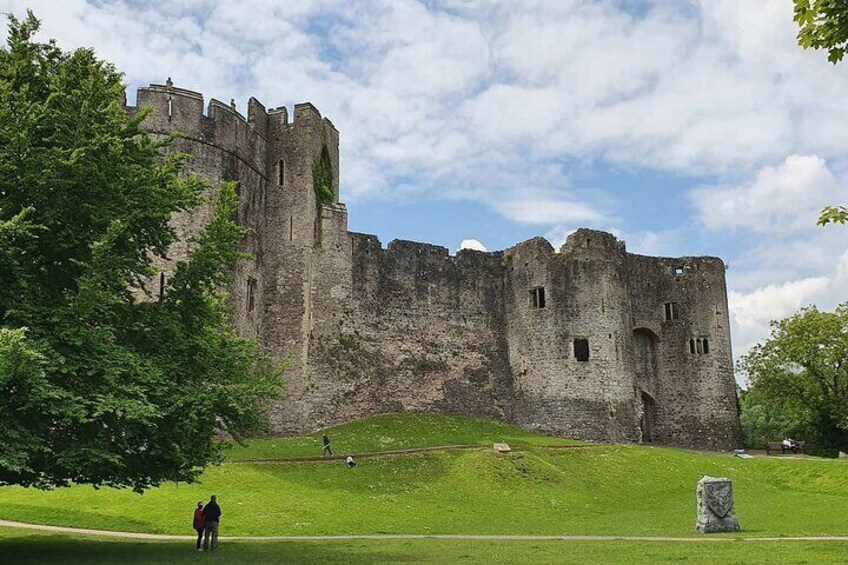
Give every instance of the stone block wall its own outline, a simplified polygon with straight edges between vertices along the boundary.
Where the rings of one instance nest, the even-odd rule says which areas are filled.
[[[487,253],[465,250],[451,256],[445,247],[395,240],[384,249],[375,236],[348,232],[346,207],[339,202],[339,133],[311,104],[296,104],[291,123],[286,108],[267,109],[251,98],[246,119],[231,106],[212,100],[205,115],[202,95],[165,85],[139,89],[138,105],[154,108],[144,124],[156,136],[182,132],[172,149],[190,154],[189,170],[210,180],[210,196],[222,180],[238,181],[240,200],[238,221],[252,230],[242,246],[253,258],[235,266],[236,280],[232,286],[233,322],[242,335],[257,339],[266,354],[278,361],[289,359],[287,398],[269,407],[273,426],[278,433],[300,433],[382,412],[431,411],[498,418],[530,429],[599,441],[640,441],[725,449],[736,447],[739,431],[723,264],[716,258],[658,258],[633,255],[611,234],[590,230],[575,231],[558,252],[543,238],[534,238],[502,252]],[[160,267],[166,272],[191,253],[189,240],[209,221],[209,206],[172,219],[181,239]],[[330,203],[317,203],[312,178],[313,165],[325,147],[331,164],[333,197]]]

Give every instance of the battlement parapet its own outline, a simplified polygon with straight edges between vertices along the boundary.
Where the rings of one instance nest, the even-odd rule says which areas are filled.
[[[626,250],[625,242],[619,240],[612,234],[604,231],[581,228],[570,234],[567,238],[566,242],[560,247],[560,253],[569,254],[605,253],[611,251],[615,253],[624,253]]]

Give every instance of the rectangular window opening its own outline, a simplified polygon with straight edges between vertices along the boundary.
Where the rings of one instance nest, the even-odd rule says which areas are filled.
[[[290,241],[293,241],[293,216],[290,216]]]
[[[573,340],[574,354],[577,361],[584,362],[589,361],[589,344],[588,339],[578,338]]]
[[[166,276],[164,272],[160,272],[159,285],[159,300],[162,300],[164,296],[165,292],[166,280]]]
[[[247,281],[247,312],[253,312],[255,305],[255,294],[257,282],[253,277],[249,277]]]
[[[695,340],[694,339],[690,339],[689,342],[689,348],[690,354],[695,354],[696,352]]]
[[[544,287],[536,287],[530,290],[530,302],[531,308],[536,309],[545,308],[546,304],[545,290]]]
[[[284,161],[281,159],[278,163],[278,185],[283,187],[285,178],[285,170]]]
[[[703,353],[705,354],[709,354],[709,346],[707,337],[702,339],[703,345]]]
[[[668,321],[675,320],[679,319],[679,308],[677,302],[670,302],[664,304],[665,316],[665,320]]]

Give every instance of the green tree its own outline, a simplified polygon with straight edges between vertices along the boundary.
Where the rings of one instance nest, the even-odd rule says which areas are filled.
[[[279,394],[280,371],[263,362],[254,343],[240,339],[229,325],[226,287],[244,231],[232,222],[238,202],[233,184],[221,185],[210,224],[192,243],[194,251],[189,260],[178,264],[163,300],[136,300],[133,293],[153,274],[152,257],[164,257],[175,236],[168,222],[172,214],[200,205],[204,184],[183,172],[183,156],[162,153],[171,140],[154,140],[140,128],[146,112],[128,113],[122,107],[124,92],[120,73],[86,49],[63,53],[54,43],[37,43],[32,39],[40,24],[31,13],[22,21],[10,16],[7,46],[0,51],[0,484],[48,487],[79,483],[143,489],[168,481],[192,481],[207,464],[220,460],[223,446],[213,438],[218,430],[240,437],[261,428],[265,419],[259,400]]]
[[[772,439],[785,435],[798,435],[809,441],[822,453],[832,453],[848,446],[848,303],[839,306],[834,312],[822,312],[813,307],[805,308],[785,319],[773,322],[770,336],[764,343],[754,346],[739,362],[740,369],[749,377],[751,385],[742,404],[744,420],[752,431],[764,431],[774,434]]]
[[[848,0],[794,0],[794,19],[800,28],[797,37],[799,45],[805,49],[826,49],[828,53],[828,60],[834,64],[842,60],[848,46]],[[816,224],[823,226],[832,223],[845,224],[848,220],[848,209],[844,206],[830,206],[823,209]]]
[[[842,60],[848,46],[848,0],[794,0],[794,19],[800,28],[797,37],[799,45],[804,48],[823,49],[828,50],[828,60],[835,64]]]

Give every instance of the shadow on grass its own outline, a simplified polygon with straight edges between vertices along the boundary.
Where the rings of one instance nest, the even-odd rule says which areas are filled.
[[[352,563],[351,548],[355,554],[354,561],[358,563],[402,563],[417,562],[416,558],[408,552],[387,551],[385,547],[373,543],[370,549],[362,546],[353,548],[348,545],[324,544],[312,542],[282,542],[268,543],[230,542],[222,543],[216,551],[200,553],[195,550],[193,542],[150,542],[142,541],[79,539],[63,536],[26,535],[22,537],[0,538],[0,563],[27,565],[57,564],[86,565],[117,563],[124,565],[139,565],[143,564],[172,565],[203,562],[264,564],[269,563],[325,564]]]
[[[126,517],[81,510],[66,504],[60,507],[19,504],[8,504],[2,503],[0,507],[0,518],[13,521],[61,526],[78,527],[83,523],[85,528],[113,531],[143,532],[160,533],[155,523]]]

